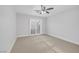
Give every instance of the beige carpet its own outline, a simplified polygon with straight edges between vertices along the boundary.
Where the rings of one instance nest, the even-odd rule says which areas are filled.
[[[46,35],[40,35],[36,36],[32,36],[24,37],[17,38],[17,39],[12,49],[11,53],[58,53],[56,52],[65,53],[78,53],[79,51],[79,46],[69,42],[67,42],[63,40],[53,37]]]

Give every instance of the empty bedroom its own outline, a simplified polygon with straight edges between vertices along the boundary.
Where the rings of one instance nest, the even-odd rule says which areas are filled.
[[[0,40],[0,53],[79,53],[79,5],[0,5],[0,37],[1,35]]]

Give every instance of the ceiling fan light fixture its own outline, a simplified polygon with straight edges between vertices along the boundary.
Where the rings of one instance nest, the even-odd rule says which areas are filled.
[[[45,14],[46,12],[45,11],[41,11],[41,14]]]
[[[50,14],[49,10],[53,10],[55,8],[46,8],[46,6],[42,5],[41,6],[41,10],[36,10],[37,13],[42,14]]]

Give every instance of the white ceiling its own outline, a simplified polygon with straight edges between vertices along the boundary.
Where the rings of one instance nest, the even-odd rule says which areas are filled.
[[[35,12],[34,10],[40,10],[41,6],[40,8],[40,5],[17,5],[16,8],[16,12],[19,13],[31,15],[38,16],[47,17],[51,15],[54,15],[61,12],[71,9],[77,6],[75,5],[46,5],[45,4],[46,8],[51,7],[55,8],[49,12],[51,13],[49,14],[44,14],[42,15]]]

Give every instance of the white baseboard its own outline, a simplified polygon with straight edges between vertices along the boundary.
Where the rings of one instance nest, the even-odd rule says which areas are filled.
[[[65,41],[70,42],[74,44],[79,45],[79,42],[75,42],[67,39],[61,36],[53,34],[47,34],[47,35],[55,37]]]
[[[16,41],[16,39],[12,41],[8,51],[6,52],[9,53],[10,53],[12,49],[12,48]]]
[[[24,37],[29,35],[19,35],[15,37],[19,38],[17,37]]]
[[[43,34],[36,34],[34,35],[18,35],[17,38],[20,37],[30,36],[41,35]]]

